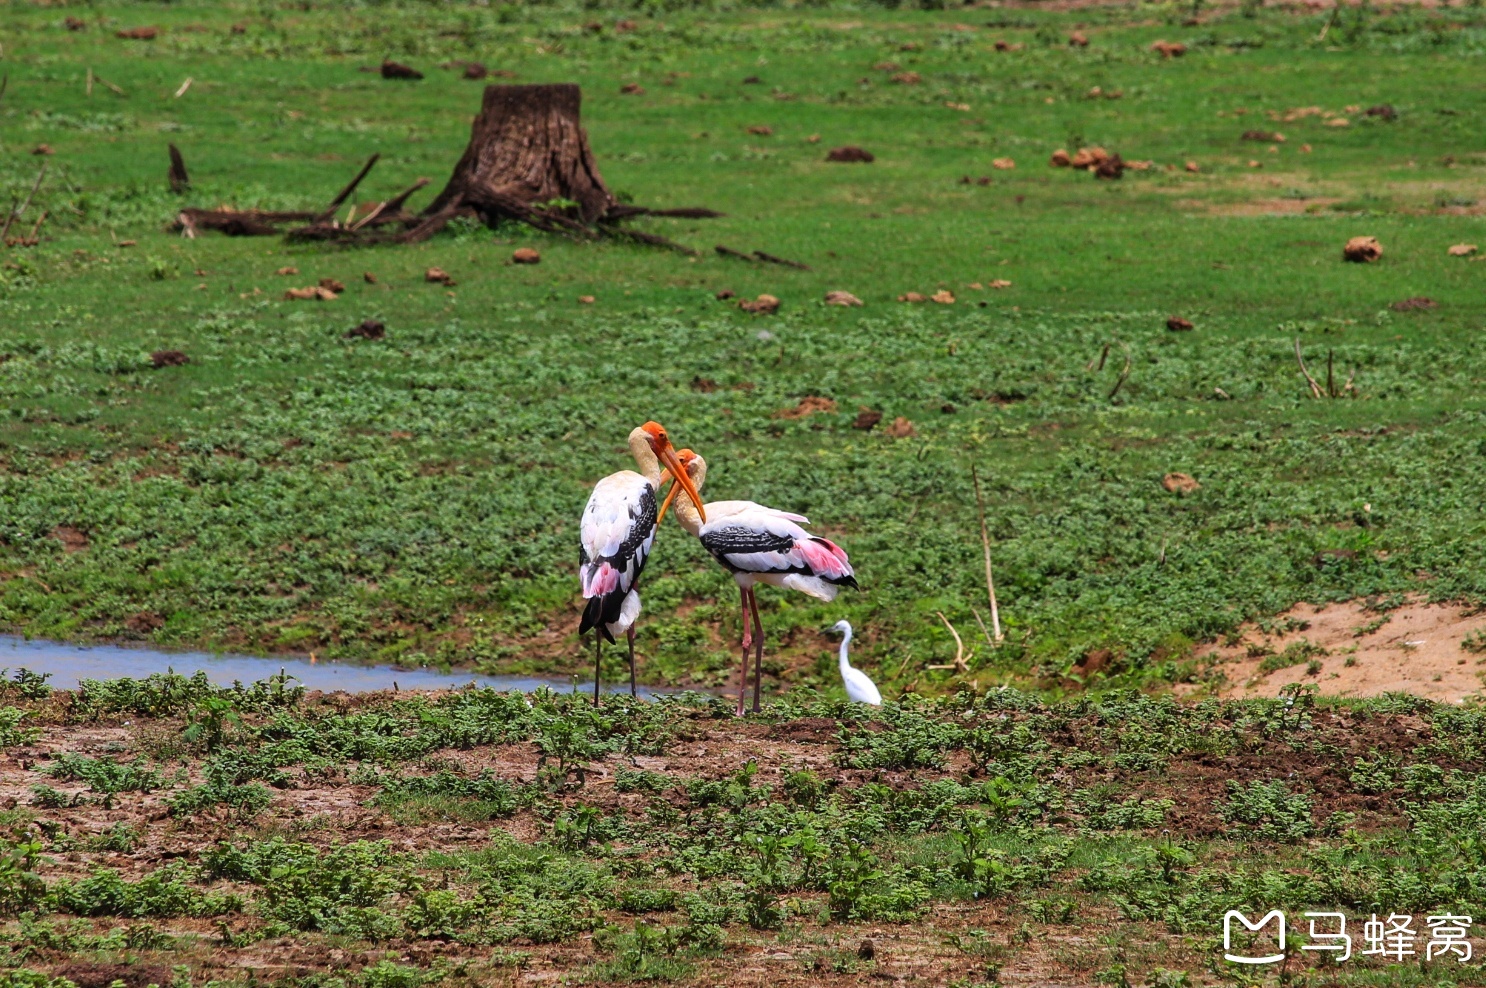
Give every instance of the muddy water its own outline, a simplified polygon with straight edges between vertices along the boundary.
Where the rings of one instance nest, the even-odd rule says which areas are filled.
[[[86,646],[0,635],[0,669],[25,668],[37,673],[51,673],[49,684],[58,689],[71,689],[84,679],[140,678],[169,671],[188,676],[202,670],[212,682],[223,686],[260,681],[283,671],[311,690],[359,692],[388,689],[446,689],[475,684],[503,690],[533,691],[544,686],[557,691],[592,692],[592,681],[556,680],[522,676],[500,676],[320,661],[291,657],[271,658],[190,652],[165,652],[152,649],[106,645]],[[639,687],[639,695],[648,698],[677,691]],[[605,691],[628,690],[628,683],[605,683]]]

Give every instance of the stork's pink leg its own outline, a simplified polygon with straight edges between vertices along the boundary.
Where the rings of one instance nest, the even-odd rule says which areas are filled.
[[[637,695],[636,672],[634,645],[635,633],[632,626],[627,632],[629,660],[631,677],[631,694],[633,698]]]
[[[760,696],[762,672],[761,667],[764,642],[764,634],[756,600],[756,592],[751,588],[749,592],[749,601],[753,617],[754,626],[756,633],[756,648],[755,671],[753,702],[753,713],[758,714],[760,710]]]
[[[750,628],[750,618],[748,606],[749,598],[749,590],[740,585],[740,602],[742,617],[742,664],[740,672],[739,692],[735,716],[743,717],[749,652],[753,640]]]

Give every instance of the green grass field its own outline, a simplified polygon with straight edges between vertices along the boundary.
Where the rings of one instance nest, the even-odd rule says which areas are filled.
[[[845,616],[860,628],[856,658],[891,694],[1010,682],[1060,690],[1079,656],[1108,647],[1117,685],[1189,680],[1202,643],[1298,602],[1412,594],[1467,602],[1483,595],[1483,266],[1446,248],[1480,239],[1482,85],[1472,72],[1486,44],[1486,21],[1476,9],[1305,10],[1177,6],[707,9],[103,2],[79,8],[8,2],[0,67],[0,198],[25,197],[44,159],[48,176],[17,232],[49,210],[39,246],[5,248],[0,276],[0,622],[26,634],[535,671],[580,670],[575,528],[588,483],[626,465],[623,438],[651,416],[711,461],[708,492],[803,511],[850,552],[864,590],[828,606],[765,592],[771,685],[835,683],[829,624]],[[313,208],[328,201],[372,151],[384,157],[358,194],[370,202],[427,175],[438,189],[463,147],[482,86],[440,65],[471,58],[527,82],[579,82],[590,140],[609,186],[640,204],[722,209],[722,220],[638,220],[701,255],[465,225],[418,246],[351,250],[166,231],[182,204]],[[678,528],[666,528],[648,574],[639,646],[646,680],[716,686],[727,680],[739,631],[733,585]],[[971,464],[983,478],[1007,643],[989,649],[970,609],[986,612]],[[1050,152],[1092,144],[1153,165],[1114,182],[1047,165]],[[1318,376],[1331,356],[1339,399],[1313,400],[1293,357],[1297,338]],[[720,289],[782,298],[778,316],[753,317],[714,297]],[[717,257],[716,243],[804,260],[809,272]],[[283,291],[329,277],[349,286],[335,302],[283,301]],[[167,141],[182,148],[195,185],[184,197],[166,190]],[[924,669],[954,658],[941,610],[971,645],[970,675]],[[1386,251],[1376,264],[1343,264],[1341,245],[1355,235],[1378,236]],[[389,55],[425,71],[423,82],[395,82],[361,71]],[[875,153],[873,164],[827,164],[825,150],[852,143]],[[807,395],[834,399],[837,411],[781,419]],[[385,341],[344,338],[365,317],[386,322]],[[898,303],[899,294],[943,290],[955,305]],[[181,349],[191,363],[154,370],[150,352]],[[832,288],[860,295],[863,309],[824,307]],[[1160,484],[1174,470],[1202,485],[1183,497]],[[511,266],[515,246],[539,248],[539,267]],[[851,428],[861,407],[885,415],[873,432]],[[116,30],[158,26],[155,41],[121,40]],[[1166,60],[1149,47],[1162,38],[1188,47]],[[433,265],[456,278],[452,289],[422,279]],[[1417,296],[1438,307],[1396,312],[1390,304]],[[884,428],[901,416],[914,434],[894,439]]]

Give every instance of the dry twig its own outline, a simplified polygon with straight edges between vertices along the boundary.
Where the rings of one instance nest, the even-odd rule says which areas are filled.
[[[975,491],[983,546],[985,572],[994,637],[992,641],[993,646],[1004,639],[999,619],[999,610],[993,580],[991,556],[982,491],[975,465],[971,463],[972,479]]]
[[[954,662],[950,664],[925,666],[930,670],[955,670],[963,675],[969,672],[964,655],[964,647],[961,637],[942,612],[936,611],[937,615],[952,635],[956,643],[956,654]]]
[[[1304,362],[1299,337],[1294,340],[1294,350],[1299,368],[1307,382],[1314,398],[1318,399],[1322,398],[1322,391],[1318,383],[1309,372]]]

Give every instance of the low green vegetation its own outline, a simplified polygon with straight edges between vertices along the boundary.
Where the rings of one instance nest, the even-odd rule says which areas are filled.
[[[125,955],[168,985],[265,982],[291,988],[341,978],[346,985],[488,984],[517,970],[542,979],[711,983],[741,965],[763,965],[785,984],[807,984],[825,973],[892,976],[927,965],[952,984],[1100,981],[1117,967],[1131,985],[1240,978],[1219,956],[1224,912],[1284,909],[1293,917],[1292,976],[1358,986],[1406,976],[1419,984],[1459,984],[1474,970],[1449,954],[1402,968],[1360,955],[1341,965],[1300,951],[1302,910],[1344,911],[1359,929],[1371,913],[1477,915],[1486,905],[1483,711],[1403,697],[1319,704],[1313,687],[1291,687],[1277,700],[1179,702],[1126,690],[1055,703],[1011,688],[894,701],[875,711],[802,690],[744,722],[725,703],[696,693],[652,703],[542,691],[528,696],[473,689],[438,695],[381,694],[253,701],[273,689],[211,691],[237,715],[214,746],[197,739],[168,758],[176,773],[122,801],[116,776],[97,784],[94,765],[111,761],[137,773],[154,759],[150,739],[184,728],[188,714],[100,714],[79,699],[113,693],[164,710],[196,690],[186,678],[101,683],[24,704],[43,734],[0,771],[8,788],[38,782],[37,796],[6,812],[0,848],[0,972],[18,986],[57,972],[79,984]],[[559,722],[587,740],[553,768],[550,735]],[[225,807],[194,792],[249,787],[263,799]]]
[[[1005,682],[1060,690],[1097,682],[1163,685],[1192,678],[1194,646],[1295,604],[1380,595],[1482,599],[1482,311],[1477,262],[1445,251],[1478,236],[1480,92],[1459,83],[1486,38],[1476,7],[1313,11],[1158,4],[1078,10],[824,6],[355,5],[107,2],[76,9],[10,0],[0,109],[0,199],[26,196],[43,161],[49,170],[27,218],[49,211],[40,245],[0,251],[0,624],[31,634],[551,673],[582,669],[573,574],[577,516],[593,480],[625,465],[624,433],[651,416],[711,460],[708,492],[801,510],[850,551],[864,589],[827,606],[766,592],[767,674],[790,685],[833,682],[832,643],[817,632],[844,616],[858,627],[857,661],[893,694]],[[384,156],[360,194],[378,198],[424,174],[440,182],[460,153],[481,87],[460,77],[470,59],[526,82],[578,81],[591,142],[609,185],[640,204],[714,206],[722,220],[640,220],[701,256],[464,224],[420,246],[352,251],[165,230],[180,205],[318,207],[373,150]],[[647,579],[639,646],[648,681],[725,684],[739,633],[730,581],[678,529],[666,529]],[[983,479],[1006,643],[994,650],[975,631],[987,616],[971,465]],[[1045,164],[1051,151],[1098,145],[1153,166],[1113,182]],[[336,302],[284,301],[283,290],[326,277],[349,286]],[[178,197],[164,183],[167,141],[185,153],[194,188]],[[810,271],[717,257],[712,243],[803,260]],[[1340,245],[1363,233],[1385,245],[1376,264],[1343,264]],[[428,76],[402,83],[357,70],[391,54]],[[716,292],[781,297],[777,316],[749,317]],[[941,610],[964,637],[968,674],[927,670],[955,655]],[[850,143],[874,152],[873,164],[827,164],[825,149]],[[386,322],[385,340],[346,337],[366,317]],[[230,725],[203,709],[188,730],[218,735]],[[854,291],[864,309],[823,306],[829,289]],[[509,266],[513,246],[539,247],[540,266]],[[1324,395],[1315,399],[1296,365],[1296,340]],[[181,350],[190,363],[155,368],[151,352]],[[1074,662],[1100,649],[1112,659],[1086,676]],[[945,289],[954,305],[896,301]],[[1168,472],[1195,477],[1196,489],[1165,490]],[[875,430],[853,429],[861,408],[883,415]],[[1180,58],[1151,50],[1157,39],[1186,45]],[[151,24],[154,41],[115,37]],[[437,265],[458,285],[424,282]]]

